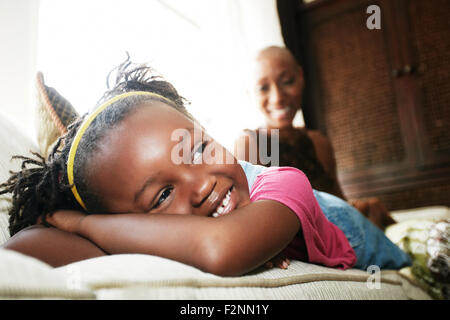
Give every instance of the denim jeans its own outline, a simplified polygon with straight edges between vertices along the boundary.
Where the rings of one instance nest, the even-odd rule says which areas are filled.
[[[384,232],[374,225],[352,206],[343,200],[330,194],[314,190],[315,196],[321,208],[327,219],[341,229],[345,234],[357,257],[355,268],[366,270],[370,265],[375,265],[382,269],[398,269],[412,264],[409,256],[385,236]]]
[[[343,231],[355,252],[357,257],[357,261],[354,267],[365,270],[371,265],[375,265],[382,269],[399,269],[405,266],[411,265],[411,258],[397,246],[389,240],[381,230],[375,226],[353,207],[343,200],[327,193],[313,190],[320,207],[327,218],[331,222]],[[239,163],[242,167],[247,178],[250,190],[259,173],[263,171],[265,167],[239,160]]]

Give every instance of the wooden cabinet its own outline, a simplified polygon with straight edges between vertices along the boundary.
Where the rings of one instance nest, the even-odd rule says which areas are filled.
[[[296,3],[296,14],[291,16],[294,20],[295,31],[288,34],[287,44],[304,67],[306,83],[304,105],[305,121],[308,127],[320,129],[328,135],[335,149],[340,181],[348,198],[379,196],[390,210],[432,205],[450,205],[450,1],[444,0],[349,0],[343,1],[317,0],[308,4]],[[366,12],[367,6],[376,4],[381,8],[381,29],[368,29],[365,22],[369,16]],[[280,13],[282,26],[286,26],[287,17]],[[283,31],[286,37],[286,27]]]

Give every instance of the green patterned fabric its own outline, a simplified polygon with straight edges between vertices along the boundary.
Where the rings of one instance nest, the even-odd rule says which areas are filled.
[[[386,231],[387,236],[403,250],[411,256],[413,263],[409,271],[413,279],[419,283],[434,299],[450,299],[450,278],[449,274],[450,262],[449,258],[450,254],[450,219],[440,221],[424,220],[415,220],[403,222],[389,227]]]

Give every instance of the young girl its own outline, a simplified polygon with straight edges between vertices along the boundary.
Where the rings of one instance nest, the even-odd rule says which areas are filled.
[[[13,204],[10,210],[10,231],[12,238],[3,246],[35,257],[55,266],[106,254],[137,253],[156,255],[185,263],[214,274],[229,276],[244,274],[269,261],[285,269],[290,258],[344,269],[354,267],[365,269],[370,265],[377,265],[381,268],[400,268],[410,263],[409,257],[385,237],[383,233],[345,202],[329,194],[313,191],[305,175],[298,169],[286,167],[266,168],[235,160],[229,152],[202,131],[200,135],[194,133],[199,126],[194,118],[185,110],[184,100],[169,83],[152,74],[151,69],[145,66],[134,66],[128,61],[119,66],[115,86],[104,95],[99,106],[72,125],[66,136],[62,137],[47,160],[35,160],[23,157],[22,171],[12,174],[9,180],[0,186],[0,193],[13,192]],[[180,148],[189,151],[183,162],[174,161]],[[174,133],[181,129],[185,134],[174,140]]]

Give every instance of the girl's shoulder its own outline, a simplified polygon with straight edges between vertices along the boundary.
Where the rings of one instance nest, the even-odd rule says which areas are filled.
[[[291,187],[293,184],[297,185],[305,185],[310,188],[311,188],[309,181],[307,177],[304,172],[297,168],[293,167],[285,166],[279,167],[268,167],[263,169],[257,177],[257,180],[254,182],[267,183],[276,183],[280,185],[283,189]]]
[[[294,201],[298,200],[302,202],[307,198],[314,198],[311,185],[306,175],[299,169],[292,167],[267,167],[257,175],[250,190],[250,196],[253,200],[270,195],[275,196],[280,199],[288,198]]]
[[[252,187],[255,181],[258,176],[259,175],[267,169],[268,168],[260,165],[256,165],[246,161],[242,160],[238,160],[238,162],[242,168],[247,179],[249,190],[250,192],[252,189]]]
[[[238,160],[238,162],[241,166],[246,176],[250,193],[254,191],[255,187],[266,189],[269,187],[276,188],[280,190],[287,188],[293,188],[297,190],[302,190],[305,188],[311,188],[309,181],[305,174],[297,168],[293,167],[267,167],[250,163],[246,161]]]

